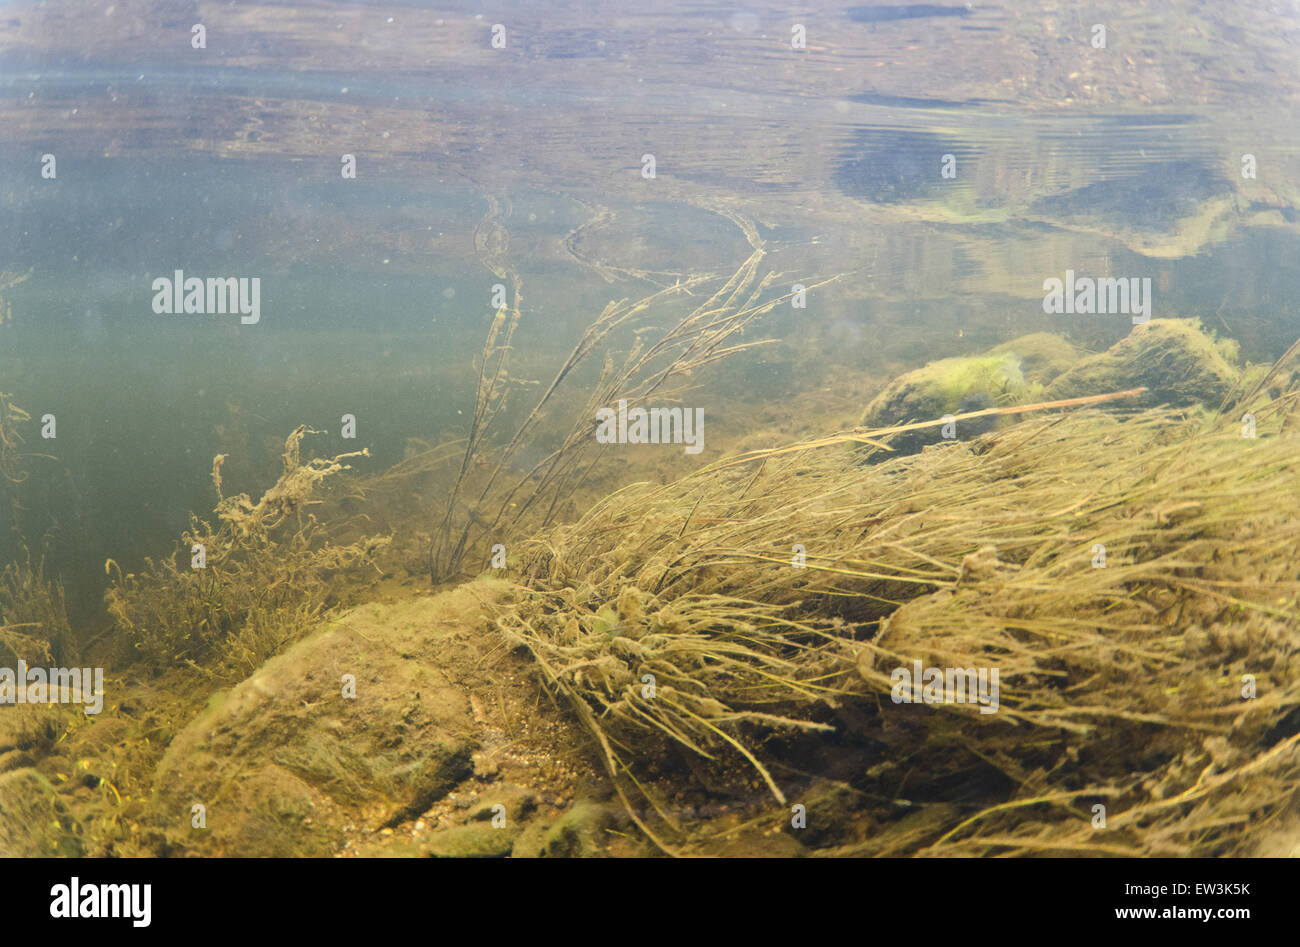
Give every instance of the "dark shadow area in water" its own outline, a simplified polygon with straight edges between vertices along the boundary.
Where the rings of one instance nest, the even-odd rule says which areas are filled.
[[[960,161],[974,154],[972,147],[956,138],[925,132],[868,127],[861,129],[838,163],[834,176],[837,186],[848,195],[878,203],[900,203],[927,198],[943,181],[940,171],[943,154],[952,154]]]
[[[1201,213],[1206,201],[1232,194],[1232,182],[1208,165],[1190,160],[1160,163],[1149,163],[1133,174],[1114,179],[1100,181],[1070,190],[1062,194],[1038,199],[1032,206],[1033,211],[1050,216],[1087,216],[1113,220],[1135,230],[1160,231],[1172,229],[1177,220]]]

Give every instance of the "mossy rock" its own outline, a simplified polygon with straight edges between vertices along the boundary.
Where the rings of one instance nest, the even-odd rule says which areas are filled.
[[[471,857],[504,857],[510,855],[521,829],[516,822],[508,822],[504,826],[496,827],[489,822],[475,822],[470,824],[454,827],[434,833],[421,846],[421,853],[430,857],[458,858]]]
[[[602,854],[600,839],[601,830],[612,820],[607,807],[591,802],[580,802],[553,822],[535,821],[526,828],[514,846],[514,857],[582,857]]]
[[[1218,406],[1240,377],[1240,369],[1230,361],[1238,359],[1236,344],[1230,340],[1217,340],[1205,331],[1197,320],[1162,319],[1135,326],[1130,334],[1105,352],[1085,358],[1055,379],[1046,389],[1044,398],[1054,400],[1095,395],[1145,386],[1149,390],[1140,401],[1127,403]]]
[[[992,356],[1009,353],[1018,359],[1023,376],[1029,384],[1045,386],[1083,359],[1087,353],[1058,335],[1046,331],[1026,335],[994,347],[985,354]]]
[[[707,857],[726,858],[792,858],[805,856],[808,850],[788,831],[762,834],[751,831],[725,837],[717,844],[708,848]]]
[[[867,428],[882,428],[915,421],[935,420],[947,415],[1024,402],[1032,399],[1040,389],[1025,378],[1018,354],[1008,351],[975,356],[942,359],[900,376],[871,401],[863,417],[862,425]],[[896,452],[910,453],[941,438],[940,429],[936,427],[894,436],[889,442]],[[994,418],[965,422],[957,431],[960,438],[982,433],[992,427]]]
[[[516,822],[529,816],[536,810],[538,802],[536,793],[532,789],[506,784],[502,784],[484,792],[476,802],[470,806],[466,815],[466,820],[471,822],[492,820],[503,813],[510,822]],[[497,807],[504,807],[504,812]]]
[[[171,855],[328,856],[343,847],[348,824],[392,825],[418,816],[472,774],[471,756],[478,747],[479,728],[466,695],[442,668],[457,633],[478,625],[493,588],[478,582],[436,596],[358,607],[292,646],[209,707],[174,738],[155,773],[155,806]],[[206,806],[206,828],[194,828],[190,815],[195,802]],[[356,697],[344,695],[341,682],[345,672],[355,679]]]

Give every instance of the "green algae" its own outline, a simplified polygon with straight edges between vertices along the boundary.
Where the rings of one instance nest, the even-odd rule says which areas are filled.
[[[882,391],[868,406],[862,420],[863,427],[878,428],[913,421],[930,419],[986,407],[1024,403],[1033,399],[1041,389],[1027,380],[1021,368],[1021,359],[1012,351],[993,354],[943,359],[902,375]],[[938,438],[941,432],[931,430],[900,435],[892,444],[895,450],[911,452]]]
[[[1064,399],[1141,386],[1149,389],[1144,401],[1150,404],[1191,405],[1196,404],[1217,408],[1239,380],[1241,369],[1227,360],[1238,357],[1235,345],[1219,341],[1205,332],[1197,320],[1159,319],[1135,326],[1130,334],[1106,351],[1083,359],[1053,381],[1044,392],[1047,399]]]

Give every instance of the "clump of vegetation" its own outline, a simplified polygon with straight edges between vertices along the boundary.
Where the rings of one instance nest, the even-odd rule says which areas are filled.
[[[351,468],[344,462],[368,451],[302,461],[299,450],[304,437],[314,432],[302,425],[286,438],[281,477],[255,502],[245,493],[224,497],[221,472],[225,454],[215,457],[212,476],[218,499],[213,523],[193,517],[176,554],[160,561],[149,559],[143,572],[123,575],[111,559],[105,569],[116,576],[106,595],[106,605],[118,629],[139,656],[151,665],[162,667],[183,663],[201,666],[222,666],[233,675],[244,676],[311,627],[330,608],[352,600],[350,576],[367,567],[375,553],[386,545],[390,537],[374,537],[338,544],[309,508],[321,502],[316,495],[323,480]]]
[[[32,663],[51,663],[57,666],[70,666],[78,661],[78,645],[69,622],[63,583],[46,577],[43,561],[33,565],[29,552],[23,561],[7,564],[0,573],[0,666],[10,666],[19,659]]]
[[[670,745],[717,778],[732,759],[750,768],[766,791],[749,799],[751,817],[783,825],[789,814],[770,800],[793,799],[811,772],[835,772],[862,819],[845,823],[836,851],[859,854],[1238,854],[1250,852],[1249,826],[1278,815],[1295,801],[1300,770],[1299,520],[1291,500],[1300,463],[1300,389],[1269,402],[1238,401],[1230,415],[1154,407],[1125,417],[1090,408],[1038,417],[950,448],[859,466],[857,455],[823,448],[888,432],[856,432],[726,460],[665,486],[633,485],[609,497],[574,524],[545,531],[524,549],[516,598],[500,608],[498,624],[510,641],[531,651],[549,688],[566,700],[591,733],[634,819],[666,849],[692,841],[652,788]],[[987,716],[968,704],[895,704],[893,671],[918,661],[937,668],[997,668],[1001,678],[1000,709]],[[1093,828],[1093,805],[1106,806],[1107,832]],[[1239,412],[1253,414],[1255,436],[1243,436]],[[891,804],[905,784],[909,817]],[[833,742],[813,737],[832,727]]]

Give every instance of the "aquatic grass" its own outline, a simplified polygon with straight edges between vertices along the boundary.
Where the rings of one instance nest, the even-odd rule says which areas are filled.
[[[769,343],[767,339],[742,341],[743,333],[755,320],[791,299],[794,293],[773,294],[769,291],[777,275],[759,269],[766,252],[752,222],[732,216],[754,251],[720,286],[663,330],[644,324],[647,315],[663,321],[667,302],[681,296],[691,297],[717,279],[706,275],[688,276],[641,299],[611,301],[587,328],[525,416],[501,444],[492,444],[488,433],[505,416],[507,404],[527,386],[510,374],[512,340],[522,318],[519,276],[497,257],[486,261],[496,276],[512,286],[511,304],[496,313],[477,361],[478,384],[460,468],[429,544],[429,570],[434,583],[459,575],[475,544],[488,536],[500,537],[504,528],[517,535],[549,525],[590,475],[601,454],[594,436],[598,409],[624,401],[633,407],[654,396],[670,403],[681,398],[692,375],[704,367]],[[560,445],[527,470],[516,470],[518,459],[578,367],[597,357],[604,358],[597,380],[571,417]],[[617,358],[611,345],[626,332],[634,334],[630,349]],[[832,280],[825,280],[807,286],[812,290]]]
[[[30,420],[30,415],[24,410],[13,403],[10,395],[0,392],[0,476],[9,483],[20,483],[27,476],[19,467],[23,439],[18,429],[20,425]]]
[[[32,553],[24,547],[23,559],[7,564],[0,572],[0,666],[13,666],[14,660],[23,659],[30,664],[49,663],[59,666],[70,666],[79,659],[79,646],[69,620],[64,586],[61,581],[46,574],[44,558],[33,561]]]
[[[11,535],[16,544],[24,542],[22,518],[24,506],[20,498],[21,487],[31,474],[24,462],[27,456],[21,429],[31,420],[30,414],[12,401],[9,394],[0,391],[0,518],[0,529]]]
[[[860,789],[889,798],[887,779],[907,778],[914,806],[929,807],[932,825],[869,841],[843,840],[839,854],[1238,853],[1248,848],[1244,814],[1279,813],[1294,796],[1300,761],[1295,735],[1300,696],[1300,581],[1292,565],[1300,553],[1300,524],[1290,500],[1300,467],[1293,392],[1258,408],[1259,437],[1246,439],[1230,415],[1156,407],[1119,416],[1079,402],[1036,407],[1045,414],[970,441],[863,466],[860,431],[724,460],[666,485],[632,484],[594,506],[579,522],[544,530],[521,551],[516,599],[499,610],[497,627],[537,659],[545,683],[577,709],[629,804],[668,744],[727,772],[729,754],[754,771],[770,800],[789,800],[780,775],[798,770],[795,734],[834,731],[885,761],[856,777]],[[1002,681],[999,711],[986,716],[962,704],[894,705],[892,671],[917,659],[934,667],[998,667]],[[691,834],[651,808],[638,810],[655,838],[674,852],[690,848]],[[1108,832],[1091,828],[1091,805],[1108,806]],[[941,789],[961,778],[964,804],[954,807]],[[1258,695],[1242,700],[1243,674],[1253,674]]]
[[[34,560],[24,535],[23,520],[24,505],[20,492],[31,473],[25,461],[34,456],[48,459],[48,455],[34,455],[24,449],[25,442],[20,429],[31,420],[31,414],[12,402],[10,394],[0,392],[0,506],[3,510],[0,528],[9,533],[14,549],[20,550],[21,557],[5,564],[0,576],[0,650],[0,655],[9,654],[13,660],[75,662],[79,647],[68,618],[65,590],[62,582],[46,574],[44,553]],[[0,273],[0,291],[6,287]]]

